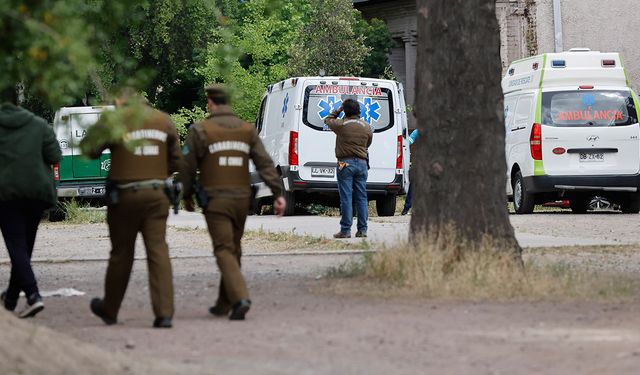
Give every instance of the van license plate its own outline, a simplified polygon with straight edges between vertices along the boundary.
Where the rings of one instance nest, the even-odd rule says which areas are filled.
[[[335,175],[335,168],[333,167],[312,167],[311,174],[312,177],[334,177]]]
[[[580,152],[579,157],[580,162],[604,162],[604,153],[581,153]]]
[[[78,189],[78,195],[81,196],[93,196],[104,195],[105,191],[105,187],[82,187]]]

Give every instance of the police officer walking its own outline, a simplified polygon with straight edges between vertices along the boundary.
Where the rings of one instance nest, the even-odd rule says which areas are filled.
[[[82,151],[91,158],[97,158],[108,147],[111,151],[111,163],[107,185],[107,220],[112,247],[105,280],[104,299],[94,298],[90,305],[91,311],[109,325],[116,324],[119,310],[129,281],[134,259],[135,242],[138,232],[142,233],[147,255],[151,300],[155,317],[153,328],[171,328],[174,311],[172,270],[165,236],[169,205],[165,190],[166,178],[180,169],[182,160],[177,132],[169,116],[142,103],[142,99],[134,93],[126,93],[116,100],[116,106],[124,107],[126,134],[123,139],[116,142],[103,143],[97,138],[106,131],[107,124],[100,122],[89,129],[81,144]]]
[[[215,316],[228,316],[230,320],[243,320],[251,305],[245,280],[241,272],[241,240],[247,215],[250,207],[251,191],[249,172],[249,161],[252,160],[260,176],[273,192],[275,214],[282,216],[286,207],[279,176],[270,157],[266,152],[255,128],[237,117],[228,104],[228,97],[223,87],[219,85],[206,87],[209,115],[207,119],[191,126],[183,152],[185,156],[185,170],[183,176],[186,210],[194,211],[192,196],[196,192],[199,203],[203,210],[214,247],[214,254],[221,273],[218,299],[215,305],[208,310]],[[200,172],[197,190],[195,181],[198,168]]]

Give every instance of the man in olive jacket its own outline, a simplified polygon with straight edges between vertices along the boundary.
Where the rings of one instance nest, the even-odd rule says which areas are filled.
[[[0,299],[7,310],[14,311],[17,305],[20,292],[24,292],[27,299],[24,309],[19,313],[20,318],[32,317],[44,309],[36,279],[31,266],[31,258],[38,226],[44,210],[56,204],[56,196],[51,165],[60,162],[62,157],[60,148],[52,129],[45,120],[22,108],[16,106],[15,94],[10,89],[8,95],[3,95],[3,99],[12,101],[3,103],[0,107],[0,226],[12,263],[10,279],[8,288],[0,294]]]
[[[334,238],[350,238],[353,221],[353,199],[354,199],[358,217],[356,237],[367,237],[368,223],[368,198],[366,188],[366,184],[368,176],[368,149],[372,142],[373,132],[369,124],[360,119],[360,105],[356,100],[346,99],[338,110],[331,113],[324,121],[336,135],[336,142],[335,153],[338,160],[338,168],[337,177],[339,190],[341,218],[339,232],[334,234]],[[340,114],[343,110],[345,115],[344,119],[339,119]]]

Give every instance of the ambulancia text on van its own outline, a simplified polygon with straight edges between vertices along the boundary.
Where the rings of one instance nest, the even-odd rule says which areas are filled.
[[[640,209],[640,127],[638,123],[638,98],[629,85],[622,60],[618,53],[604,53],[582,49],[573,49],[568,52],[545,54],[514,62],[509,68],[502,82],[504,97],[507,173],[507,194],[513,199],[515,212],[521,214],[532,213],[535,204],[561,199],[569,199],[572,212],[585,213],[593,196],[602,197],[617,205],[626,213],[638,213]]]
[[[324,123],[324,119],[333,111],[339,108],[343,100],[350,98],[357,100],[361,108],[361,118],[374,129],[373,141],[369,151],[370,167],[367,188],[369,199],[376,200],[378,214],[382,216],[394,216],[397,194],[404,194],[408,186],[409,149],[406,141],[407,125],[406,108],[402,84],[394,81],[378,79],[349,77],[299,77],[285,80],[269,86],[261,104],[256,124],[257,129],[267,151],[271,156],[281,176],[288,204],[288,215],[293,214],[296,203],[316,203],[328,205],[338,205],[339,201],[336,175],[335,136]],[[255,172],[252,172],[252,181],[258,188],[256,207],[261,207],[261,201],[272,194]]]
[[[91,160],[82,155],[79,146],[80,141],[84,138],[87,129],[97,122],[103,110],[113,109],[113,106],[104,106],[98,107],[62,107],[55,113],[53,126],[63,154],[63,160],[58,164],[54,166],[54,174],[59,201],[72,198],[82,200],[95,205],[101,205],[104,197],[106,179],[110,166],[110,151],[105,151],[99,159]],[[64,219],[64,213],[59,204],[57,209],[50,212],[50,219],[54,221]]]

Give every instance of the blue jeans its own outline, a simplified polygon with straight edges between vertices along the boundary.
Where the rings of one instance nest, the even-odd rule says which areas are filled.
[[[408,193],[407,191],[406,199],[404,207],[405,211],[406,210],[410,209],[412,206],[412,181],[409,186]]]
[[[342,217],[340,222],[341,232],[350,234],[353,221],[353,199],[355,196],[355,203],[357,214],[357,225],[358,231],[366,233],[368,228],[367,224],[368,218],[368,198],[366,188],[366,183],[368,176],[368,169],[366,161],[362,159],[352,158],[348,159],[341,159],[341,161],[348,163],[348,166],[337,172],[337,176],[340,199],[340,208]]]

